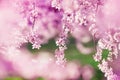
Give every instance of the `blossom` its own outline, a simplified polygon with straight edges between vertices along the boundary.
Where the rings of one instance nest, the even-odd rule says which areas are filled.
[[[119,16],[116,16],[116,14],[119,14],[119,3],[118,5],[119,1],[118,0],[114,1],[110,0],[106,0],[103,6],[101,7],[99,7],[98,12],[96,17],[97,21],[96,23],[98,27],[96,28],[99,29],[97,31],[97,32],[99,36],[98,47],[96,56],[95,56],[97,59],[101,64],[99,65],[99,69],[100,68],[102,72],[104,72],[106,77],[107,77],[108,80],[119,80],[119,72],[118,74],[115,68],[114,68],[112,64],[116,64],[117,67],[120,67],[117,64],[119,63],[114,63],[120,61],[118,60],[119,54]],[[102,53],[103,49],[107,49],[109,52],[107,56],[107,59],[105,59],[101,57],[102,55]],[[100,30],[102,31],[98,31],[99,30]]]
[[[119,25],[120,27],[119,17],[120,19],[119,12],[119,0],[64,0],[14,0],[14,4],[12,1],[8,0],[0,0],[0,54],[1,59],[0,64],[2,69],[1,74],[3,71],[4,75],[0,74],[2,76],[6,76],[9,74],[13,74],[13,72],[17,73],[19,75],[29,79],[40,76],[46,77],[46,74],[48,79],[69,79],[65,76],[69,76],[72,79],[76,79],[73,75],[77,75],[77,79],[80,76],[80,72],[79,71],[77,72],[79,66],[76,64],[72,67],[75,68],[75,73],[69,72],[69,69],[73,70],[72,69],[70,64],[66,64],[66,59],[64,58],[65,54],[64,53],[67,48],[68,39],[71,35],[76,41],[76,45],[79,51],[80,51],[87,54],[91,53],[93,50],[92,48],[88,48],[84,47],[83,43],[86,43],[92,40],[93,40],[97,41],[97,45],[95,45],[96,49],[96,53],[94,56],[95,61],[99,62],[98,68],[104,73],[108,80],[119,80],[120,76],[119,71],[119,65],[113,66],[114,65],[119,63],[119,58],[120,40],[120,30]],[[34,56],[30,54],[30,52],[24,49],[22,49],[25,44],[31,43],[32,45],[32,49],[38,48],[36,49],[38,49],[44,44],[48,42],[53,37],[56,41],[56,46],[58,47],[55,51],[56,63],[58,64],[57,66],[55,63],[53,66],[54,60],[52,61],[48,61],[48,60],[44,62],[44,59],[38,55],[34,59]],[[84,68],[89,70],[87,74],[83,69],[83,73],[82,75],[85,80],[89,80],[93,75],[89,75],[92,74],[92,69]],[[45,69],[50,65],[52,65],[51,70],[55,69],[56,71],[53,72],[54,77],[53,78]],[[102,57],[104,56],[103,50],[108,50],[108,54],[106,58]],[[43,68],[46,72],[40,72]],[[6,64],[10,66],[10,70],[6,65]],[[30,66],[28,69],[24,65]],[[63,75],[62,72],[66,74],[67,73],[69,74],[67,75]],[[15,66],[17,65],[18,68],[19,66],[19,71]],[[86,79],[86,75],[88,75],[88,79]],[[6,73],[7,69],[10,72]],[[62,65],[62,69],[59,65]],[[19,60],[22,58],[21,62]],[[42,64],[42,66],[39,65]],[[33,65],[35,66],[31,67]]]
[[[83,0],[79,1],[79,0],[70,1],[66,0],[67,1],[61,0],[53,0],[53,4],[52,2],[53,7],[55,7],[60,10],[63,10],[64,14],[63,15],[63,23],[67,25],[68,28],[71,33],[75,31],[73,30],[80,29],[77,27],[87,27],[86,30],[88,30],[92,35],[95,39],[96,40],[98,40],[98,43],[96,47],[97,51],[97,52],[94,57],[96,61],[100,62],[99,68],[100,68],[102,72],[104,72],[108,80],[116,80],[117,77],[119,77],[119,73],[118,75],[113,71],[115,70],[111,67],[110,63],[114,62],[116,58],[117,60],[119,53],[119,9],[119,0],[111,1],[113,0],[91,0]],[[109,52],[108,56],[106,60],[103,59],[102,55],[103,49],[107,49]],[[58,6],[54,3],[56,3],[60,6]],[[83,46],[79,47],[82,48],[82,47]],[[75,3],[76,5],[73,4]],[[82,28],[81,30],[83,30]]]

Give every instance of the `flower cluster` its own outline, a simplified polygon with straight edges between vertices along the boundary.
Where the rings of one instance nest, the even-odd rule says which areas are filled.
[[[27,78],[33,78],[37,76],[45,76],[48,74],[40,75],[42,69],[37,67],[41,67],[37,64],[39,63],[39,57],[37,60],[33,58],[29,55],[27,53],[30,53],[24,50],[25,54],[22,53],[22,49],[21,48],[25,45],[29,43],[31,43],[33,49],[37,48],[38,49],[44,44],[48,42],[53,37],[56,41],[56,46],[59,47],[55,50],[56,64],[64,66],[61,68],[66,68],[66,59],[64,58],[65,54],[64,53],[67,48],[68,38],[72,36],[76,41],[76,45],[79,50],[83,53],[90,54],[93,50],[93,48],[86,48],[83,44],[83,43],[87,43],[93,40],[98,43],[95,45],[96,49],[96,53],[94,56],[95,61],[96,61],[100,62],[98,66],[101,71],[105,73],[105,78],[106,76],[108,80],[119,80],[120,78],[119,61],[120,41],[120,27],[119,29],[120,24],[119,17],[120,19],[119,12],[119,4],[120,0],[65,0],[14,0],[14,4],[12,1],[8,0],[0,0],[0,53],[2,69],[4,66],[3,62],[11,62],[13,63],[9,64],[11,67],[10,72],[10,74],[13,67],[15,67],[11,65],[18,65],[21,69],[20,71],[15,68],[14,68],[13,72],[19,72],[16,74],[20,75],[19,74],[23,76]],[[31,72],[29,72],[28,68],[26,72],[25,73],[22,63],[18,63],[21,56],[23,60],[24,61],[20,61],[24,63],[25,60],[28,66],[34,65],[38,65],[32,68]],[[107,58],[102,57],[104,56],[103,51],[105,49],[109,51],[107,57]],[[35,75],[31,74],[35,72],[37,68],[40,73],[36,73]],[[66,75],[73,78],[73,75],[76,75],[71,73],[70,75]],[[84,76],[86,75],[85,71],[82,72],[85,73],[81,75],[86,79]],[[59,70],[64,71],[59,68],[59,66],[56,70]],[[58,77],[63,74],[57,75],[58,74],[54,75]],[[42,65],[47,66],[52,64],[47,63],[47,65]],[[116,63],[116,67],[112,66]],[[56,65],[54,66],[53,64],[52,68],[56,67]],[[65,71],[65,74],[70,72]],[[7,69],[3,69],[4,72]],[[24,74],[29,74],[26,76],[27,75],[24,76]],[[64,76],[64,79],[66,79],[66,76]],[[75,74],[79,76],[79,71],[78,74]],[[70,64],[69,69],[71,66]],[[51,78],[54,79],[54,77]],[[53,72],[56,73],[58,72]]]
[[[98,43],[96,47],[96,51],[97,51],[94,57],[94,59],[100,63],[98,66],[101,70],[101,71],[105,73],[105,77],[106,76],[108,80],[119,80],[119,70],[118,70],[111,65],[115,63],[115,62],[118,63],[119,61],[116,62],[117,59],[118,61],[119,51],[119,31],[119,12],[119,0],[111,1],[113,0],[71,0],[73,1],[65,0],[53,0],[52,2],[52,6],[55,7],[60,10],[63,10],[63,24],[65,24],[70,27],[68,27],[68,28],[71,33],[75,31],[74,30],[76,31],[76,29],[81,31],[79,34],[81,34],[82,31],[80,30],[81,26],[83,31],[84,29],[82,28],[86,28],[85,29],[91,33],[93,37]],[[107,56],[107,59],[104,59],[102,56],[104,55],[102,54],[104,49],[108,50],[109,52]],[[82,47],[80,44],[80,48],[82,49]]]

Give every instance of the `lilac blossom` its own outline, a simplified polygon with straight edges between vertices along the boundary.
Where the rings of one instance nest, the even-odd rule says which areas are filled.
[[[74,31],[75,28],[76,30],[78,26],[81,27],[87,27],[87,29],[98,42],[97,47],[96,45],[97,52],[94,57],[96,61],[100,62],[101,63],[97,66],[101,69],[101,71],[105,73],[105,78],[106,76],[108,80],[119,80],[119,71],[117,71],[118,67],[116,69],[115,67],[111,65],[111,63],[114,64],[114,60],[117,64],[119,61],[116,61],[118,57],[119,53],[119,0],[114,0],[116,1],[110,0],[71,0],[73,1],[65,0],[53,0],[52,2],[52,6],[58,8],[56,9],[62,10],[64,11],[63,18],[63,24],[66,24],[70,32]],[[103,59],[102,57],[102,53],[103,49],[107,49],[109,52],[107,59]],[[83,46],[79,47],[82,48],[82,47]]]
[[[97,21],[97,23],[96,21],[98,27],[96,28],[99,30],[101,30],[101,32],[97,31],[97,33],[100,37],[99,38],[97,49],[97,54],[95,54],[95,60],[100,62],[100,64],[98,65],[101,70],[102,71],[104,72],[106,77],[107,77],[108,80],[118,80],[120,79],[119,76],[119,69],[118,71],[119,63],[119,58],[118,60],[119,56],[119,15],[117,17],[116,14],[119,14],[119,4],[118,5],[119,1],[118,0],[114,1],[110,0],[106,0],[102,8],[101,6],[98,10],[97,17],[96,16]],[[107,49],[109,52],[108,57],[107,55],[107,59],[103,59],[102,57],[102,53],[103,49]],[[112,65],[114,64],[115,66],[115,63],[117,67],[116,68]],[[104,27],[106,28],[103,28]]]
[[[77,75],[77,79],[81,73],[77,72],[78,69],[78,65],[74,66],[75,70],[75,74],[74,73],[70,73],[69,72],[71,68],[71,65],[66,64],[66,59],[64,58],[65,54],[64,53],[67,48],[66,43],[67,45],[69,35],[72,35],[76,40],[76,45],[79,50],[84,53],[89,53],[94,49],[84,47],[82,43],[84,43],[88,42],[94,38],[94,40],[98,41],[96,48],[96,53],[94,56],[95,61],[96,61],[100,62],[98,66],[101,71],[105,73],[105,78],[106,76],[108,80],[118,80],[120,79],[119,68],[119,64],[118,66],[119,61],[119,57],[120,41],[119,42],[120,37],[119,18],[120,18],[119,13],[119,0],[70,0],[16,0],[12,0],[15,2],[14,3],[9,0],[1,0],[0,3],[0,50],[1,56],[0,54],[1,59],[0,63],[2,70],[0,74],[2,76],[7,76],[6,70],[9,70],[9,74],[13,74],[13,72],[16,72],[18,76],[19,75],[29,79],[41,76],[47,77],[47,78],[52,80],[55,79],[67,79],[67,75],[68,76],[72,79],[76,79],[73,75]],[[51,38],[57,39],[56,40],[56,46],[59,46],[58,47],[55,52],[55,57],[57,58],[56,63],[63,66],[62,68],[56,64],[52,65],[51,61],[45,61],[45,63],[42,62],[41,56],[39,59],[39,54],[35,60],[34,56],[30,55],[28,51],[21,49],[21,48],[24,44],[31,43],[33,49],[36,48],[40,48],[42,44],[44,44],[48,42]],[[85,80],[88,80],[91,78],[92,69],[90,71],[90,68],[87,74],[83,69],[83,73],[82,75]],[[51,64],[53,69],[50,70],[55,69],[53,73],[54,77],[47,73],[45,69]],[[104,49],[106,49],[110,52],[105,60],[102,56],[102,53]],[[10,69],[5,66],[9,63],[10,67],[11,65]],[[43,68],[45,71],[44,73],[40,73]],[[66,75],[63,75],[62,72],[66,73],[64,74],[68,73],[70,74]],[[29,68],[24,66],[25,65],[30,66],[30,67]],[[86,79],[86,76],[89,76],[88,79]],[[21,62],[19,60],[22,58]],[[31,67],[33,64],[35,66]],[[19,68],[21,70],[18,70],[18,66]],[[39,72],[34,72],[37,70]],[[42,64],[42,67],[39,65]],[[17,65],[17,68],[14,66]],[[88,69],[88,68],[85,67],[85,69]],[[2,75],[1,73],[5,73]],[[22,53],[25,52],[26,54]],[[112,66],[115,65],[117,66]]]

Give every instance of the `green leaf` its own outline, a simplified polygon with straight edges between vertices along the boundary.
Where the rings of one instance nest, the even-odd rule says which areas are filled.
[[[38,78],[36,79],[38,80],[46,80],[44,78],[40,77]]]
[[[7,80],[25,80],[19,77],[8,77],[4,79]]]

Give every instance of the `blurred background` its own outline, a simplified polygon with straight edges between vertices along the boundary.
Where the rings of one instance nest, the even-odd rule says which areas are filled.
[[[88,30],[87,26],[89,26],[88,21],[84,19],[84,16],[78,15],[75,16],[78,18],[76,23],[71,22],[72,21],[71,19],[75,20],[71,14],[65,14],[63,18],[63,12],[58,10],[58,9],[51,7],[51,2],[48,1],[50,0],[26,0],[24,1],[14,0],[21,3],[18,5],[19,4],[13,5],[17,7],[13,8],[12,6],[13,2],[9,0],[0,0],[1,1],[0,12],[0,63],[0,80],[106,80],[103,73],[97,67],[98,63],[94,61],[93,56],[95,54],[96,50],[95,48],[97,43],[97,40],[92,39],[91,35]],[[66,62],[65,66],[59,65],[56,64],[55,51],[58,48],[59,44],[63,46],[65,44],[67,43],[67,48],[65,51],[65,56]],[[62,20],[64,17],[66,22],[70,22],[71,26],[69,25],[66,27],[62,26]],[[71,12],[71,8],[68,4],[69,0],[65,3],[67,4],[63,4],[64,6],[66,5],[65,9],[65,11],[67,7]],[[104,59],[105,58],[109,52],[107,50],[103,50],[104,55],[102,55]],[[57,38],[58,38],[61,37],[58,41],[58,46],[56,46]],[[67,35],[68,31],[71,30],[71,33]],[[62,60],[64,56],[59,54],[62,58]],[[62,27],[66,28],[64,29],[62,31]],[[70,5],[73,6],[72,2]],[[82,22],[79,24],[80,20]],[[66,39],[66,38],[68,38],[67,42]],[[35,48],[40,48],[41,49],[37,49]],[[40,1],[42,2],[37,2]],[[75,3],[74,6],[76,5]],[[17,13],[18,15],[15,14]],[[75,24],[78,23],[77,25]]]
[[[43,68],[43,70],[40,70],[44,72],[41,74],[47,73],[46,75],[48,76],[41,76],[37,78],[33,79],[26,79],[22,77],[19,76],[9,75],[9,77],[7,77],[3,80],[107,80],[104,77],[102,72],[98,69],[97,65],[98,63],[94,61],[93,56],[95,52],[94,46],[95,46],[94,40],[93,42],[92,40],[87,43],[83,44],[85,46],[83,47],[92,48],[94,49],[89,53],[85,54],[87,53],[82,53],[76,46],[76,42],[74,38],[70,37],[69,40],[68,44],[67,45],[68,49],[65,52],[65,56],[67,63],[67,67],[63,68],[64,69],[60,71],[59,72],[60,68],[53,66],[56,64],[52,64],[50,63],[46,69],[45,67],[46,73]],[[40,49],[32,49],[32,44],[30,44],[30,43],[25,46],[27,50],[29,50],[33,56],[40,55],[43,57],[39,59],[47,60],[42,62],[44,66],[44,62],[46,63],[46,61],[48,62],[49,62],[48,58],[52,60],[54,57],[54,52],[57,47],[56,46],[54,39],[50,39],[52,40],[49,40],[49,42],[43,45],[42,46]],[[107,50],[104,50],[103,53],[107,53]],[[28,68],[31,66],[26,66],[26,68]],[[107,55],[103,55],[104,58]],[[46,56],[47,54],[47,58]],[[26,73],[25,75],[27,75]],[[42,67],[42,64],[41,65]]]

